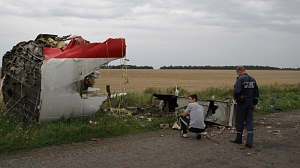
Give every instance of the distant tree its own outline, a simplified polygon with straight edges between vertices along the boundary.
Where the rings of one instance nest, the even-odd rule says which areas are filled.
[[[235,70],[237,66],[212,66],[208,65],[202,66],[190,66],[192,65],[186,66],[175,66],[169,65],[171,66],[164,66],[159,68],[162,69],[205,69],[222,70]],[[300,68],[282,68],[266,66],[248,65],[244,65],[244,67],[248,70],[300,70]]]
[[[99,67],[102,69],[120,69],[124,68],[131,69],[155,69],[151,66],[144,66],[128,65],[112,65],[106,66],[108,65],[104,65]]]

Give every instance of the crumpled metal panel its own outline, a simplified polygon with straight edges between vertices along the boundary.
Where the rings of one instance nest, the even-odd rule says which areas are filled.
[[[33,41],[27,42],[21,42],[14,46],[12,50],[7,52],[3,57],[2,66],[2,87],[3,99],[8,112],[12,112],[14,116],[22,119],[34,121],[38,121],[39,115],[40,96],[41,88],[41,66],[44,59],[41,46]]]
[[[234,126],[235,124],[235,106],[236,106],[234,101],[228,100],[212,100],[214,101],[214,105],[218,108],[213,112],[211,112],[209,108],[210,106],[211,100],[203,100],[199,99],[197,102],[201,105],[202,105],[204,109],[205,121],[226,126]],[[178,108],[187,106],[188,104],[188,98],[184,97],[179,97],[177,98]]]
[[[204,110],[204,119],[206,122],[210,122],[221,125],[228,126],[234,126],[235,122],[235,108],[236,104],[234,101],[228,100],[208,100],[198,99],[198,103],[203,106]],[[189,103],[187,97],[183,97],[179,96],[162,94],[153,94],[153,96],[157,98],[159,100],[163,100],[163,104],[162,101],[160,105],[165,107],[159,107],[164,111],[174,112],[181,114],[182,111],[187,107]]]

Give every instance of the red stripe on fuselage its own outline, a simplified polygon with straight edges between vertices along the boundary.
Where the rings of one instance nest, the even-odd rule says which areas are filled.
[[[126,54],[126,48],[125,39],[121,38],[115,39],[109,38],[109,39],[102,43],[90,43],[86,44],[84,43],[80,40],[75,39],[71,40],[69,44],[64,48],[62,50],[58,48],[54,48],[44,47],[43,52],[44,50],[45,60],[48,60],[54,58],[123,58]]]

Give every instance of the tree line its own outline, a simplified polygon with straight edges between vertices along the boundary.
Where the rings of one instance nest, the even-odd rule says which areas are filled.
[[[210,65],[202,66],[190,66],[192,65],[186,66],[175,66],[169,65],[171,66],[164,66],[159,68],[162,69],[204,69],[221,70],[235,70],[237,66],[208,66]],[[282,68],[266,66],[260,66],[248,65],[244,65],[244,67],[248,70],[300,70],[300,68]]]
[[[163,66],[158,69],[199,69],[218,70],[235,70],[237,66],[208,66],[210,65],[202,66],[190,66],[192,65],[186,66],[175,66],[169,65],[171,66]],[[99,67],[102,69],[121,69],[125,68],[130,69],[155,69],[151,66],[146,66],[128,65],[103,65]],[[267,66],[248,65],[244,65],[244,67],[248,70],[300,70],[300,68],[282,68]]]
[[[108,65],[103,65],[99,67],[102,69],[121,69],[125,68],[130,69],[155,69],[151,66],[145,66],[129,65],[112,65],[106,66]]]

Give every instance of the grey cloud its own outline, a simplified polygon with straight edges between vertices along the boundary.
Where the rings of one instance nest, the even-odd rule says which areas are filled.
[[[150,25],[152,19],[176,23],[188,23],[195,26],[208,25],[232,28],[238,27],[247,28],[265,28],[284,31],[289,31],[296,32],[300,31],[300,16],[299,12],[300,2],[297,0],[282,1],[282,0],[269,0],[264,1],[258,0],[245,1],[233,0],[221,1],[217,0],[205,1],[207,0],[171,1],[140,1],[136,0],[128,1],[105,1],[89,0],[83,1],[79,0],[69,1],[50,1],[46,0],[36,1],[6,1],[1,2],[0,13],[3,17],[13,15],[23,17],[74,17],[90,19],[121,19],[131,21],[142,19],[148,19]]]
[[[0,41],[0,56],[17,42],[28,38],[34,38],[39,33],[52,33],[63,35],[74,33],[82,35],[88,39],[97,41],[102,38],[119,36],[127,38],[128,54],[132,63],[157,66],[172,64],[209,64],[213,65],[232,64],[247,64],[239,62],[246,58],[253,57],[249,62],[254,64],[265,65],[271,60],[278,61],[273,63],[274,66],[289,66],[297,67],[298,63],[294,61],[284,63],[281,59],[270,59],[274,56],[278,57],[289,56],[290,60],[297,59],[296,55],[300,52],[296,44],[300,44],[300,0],[194,0],[132,0],[128,1],[120,0],[109,1],[105,0],[69,0],[65,1],[57,0],[28,0],[24,1],[18,0],[0,0],[1,29],[0,37],[7,41]],[[226,60],[219,59],[227,57]]]

